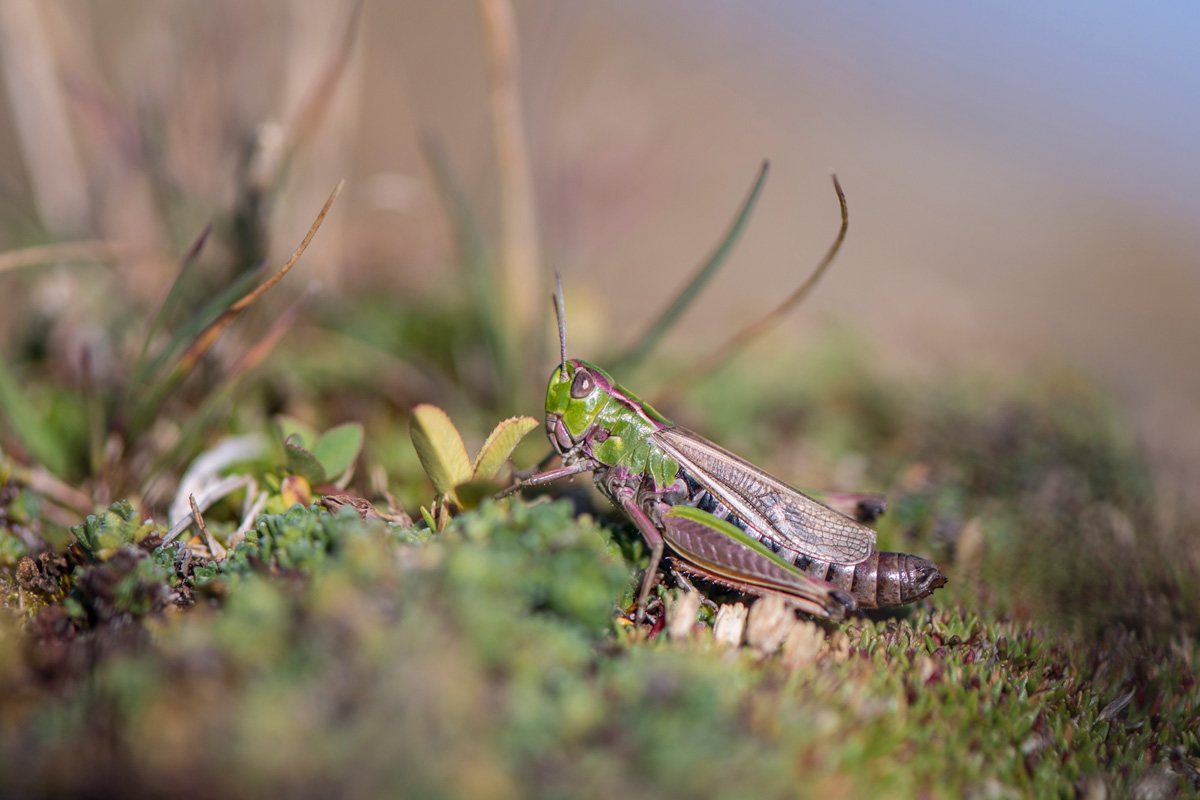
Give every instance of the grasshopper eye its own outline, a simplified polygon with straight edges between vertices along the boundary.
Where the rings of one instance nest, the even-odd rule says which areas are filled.
[[[581,370],[576,373],[570,389],[570,396],[574,399],[581,399],[587,396],[594,390],[596,385],[594,379],[587,370]]]

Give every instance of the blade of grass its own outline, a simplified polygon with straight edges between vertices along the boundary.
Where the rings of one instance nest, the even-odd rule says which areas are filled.
[[[494,277],[490,269],[491,261],[477,220],[443,147],[432,135],[422,136],[422,148],[445,212],[450,219],[460,262],[463,267],[472,304],[483,326],[485,345],[492,355],[495,381],[499,382],[511,373],[505,341],[497,312],[498,305]]]
[[[706,356],[699,358],[667,381],[665,390],[657,396],[657,401],[665,404],[704,375],[714,370],[739,351],[774,327],[797,305],[808,295],[836,257],[845,238],[848,228],[848,209],[846,199],[836,175],[832,175],[832,181],[839,201],[842,223],[837,237],[817,266],[804,282],[775,309],[739,331],[724,344]]]
[[[711,254],[670,304],[640,338],[633,343],[625,352],[611,363],[615,375],[636,368],[653,349],[661,338],[692,303],[707,283],[725,262],[744,229],[754,209],[769,172],[769,161],[763,161],[757,177],[733,222],[723,238]]]
[[[218,384],[210,391],[197,411],[190,418],[170,447],[157,458],[146,474],[152,478],[157,475],[165,468],[177,464],[225,402],[232,397],[237,385],[246,374],[265,359],[294,323],[312,295],[311,289],[278,317],[259,341],[245,350]]]
[[[136,390],[142,397],[134,413],[128,414],[128,419],[138,419],[143,408],[155,409],[174,384],[169,381],[170,376],[155,379],[187,343],[191,342],[202,330],[222,313],[229,308],[235,299],[245,294],[260,274],[263,265],[260,263],[238,275],[228,287],[202,305],[200,310],[187,319],[173,335],[170,343],[153,356],[149,363],[143,368],[143,383],[129,385],[130,394]],[[128,426],[136,430],[136,426]]]
[[[16,466],[13,470],[13,478],[49,500],[81,517],[93,512],[95,504],[91,497],[75,488],[66,484],[42,467],[28,467]]]
[[[145,384],[130,384],[129,392],[138,394],[139,398],[125,420],[118,423],[118,428],[133,431],[141,430],[148,417],[152,416],[185,374],[174,370],[162,375],[167,364],[204,329],[229,308],[236,298],[243,296],[261,273],[261,264],[238,275],[228,287],[202,306],[200,310],[186,321],[173,336],[171,342],[152,358],[144,370]]]
[[[294,134],[294,144],[298,145],[312,138],[319,129],[333,101],[337,87],[344,75],[352,53],[364,4],[361,0],[355,0],[347,18],[346,26],[337,45],[330,54],[318,72],[315,80],[292,117],[290,127]]]
[[[225,379],[229,381],[237,380],[264,360],[294,324],[307,304],[316,293],[316,286],[310,286],[308,290],[273,321],[265,334],[254,344],[241,353],[230,369]]]
[[[208,350],[223,331],[246,309],[287,274],[304,252],[319,228],[330,208],[344,186],[344,179],[337,184],[304,238],[291,257],[278,271],[254,290],[237,301],[207,327],[184,353],[176,368],[186,373],[192,369],[196,363]]]
[[[0,413],[9,423],[11,430],[33,457],[51,473],[61,475],[65,473],[69,462],[68,453],[54,430],[49,427],[23,393],[22,388],[4,360],[0,357]]]
[[[41,264],[57,262],[104,261],[113,260],[134,250],[130,245],[100,240],[90,240],[68,243],[34,246],[13,250],[0,254],[0,273]]]
[[[344,185],[344,181],[339,181],[304,238],[291,257],[277,272],[253,290],[239,299],[223,311],[198,334],[180,357],[171,372],[149,395],[146,401],[139,406],[132,418],[134,429],[139,428],[145,421],[147,416],[157,409],[174,388],[191,371],[220,335],[246,309],[287,274],[306,249]]]
[[[181,259],[176,277],[146,332],[141,351],[135,363],[131,384],[138,387],[146,381],[148,373],[148,366],[146,362],[150,346],[158,332],[179,306],[188,278],[197,259],[214,227],[209,223],[203,229]]]
[[[521,106],[519,75],[519,47],[515,16],[509,0],[479,0],[489,77],[489,97],[496,154],[500,221],[500,287],[504,313],[503,326],[509,363],[514,373],[503,376],[503,387],[510,403],[518,404],[527,386],[524,373],[525,352],[534,337],[541,309],[534,301],[540,294],[542,280],[536,205]]]

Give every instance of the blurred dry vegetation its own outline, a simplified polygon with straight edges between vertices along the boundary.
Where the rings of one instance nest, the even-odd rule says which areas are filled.
[[[820,626],[757,603],[734,624],[692,605],[695,596],[664,586],[665,628],[651,641],[621,622],[642,553],[632,529],[579,490],[570,502],[465,500],[452,520],[422,525],[417,511],[435,500],[409,438],[408,413],[420,401],[442,406],[474,445],[505,415],[537,415],[550,354],[550,264],[563,267],[570,353],[602,363],[625,350],[723,236],[756,166],[788,126],[729,124],[753,106],[701,70],[688,85],[672,83],[702,61],[693,47],[669,39],[677,64],[656,57],[666,23],[617,4],[606,14],[539,3],[374,4],[3,1],[0,12],[0,580],[0,794],[7,796],[185,795],[416,796],[863,796],[884,786],[896,796],[1177,795],[1200,789],[1199,529],[1190,440],[1126,410],[1142,366],[1103,375],[1105,389],[1072,367],[1027,364],[1038,333],[1017,322],[991,339],[990,317],[952,298],[991,279],[974,277],[942,294],[893,274],[821,285],[820,303],[848,310],[841,327],[808,325],[804,350],[786,326],[679,394],[663,411],[800,486],[888,493],[879,546],[933,557],[951,577],[950,586],[908,613]],[[798,285],[837,231],[837,204],[820,167],[799,163],[817,132],[775,161],[774,172],[817,187],[794,202],[764,199],[730,267],[657,356],[617,377],[649,397],[675,388],[661,382]],[[868,191],[862,218],[849,180],[853,238],[881,221],[895,195]],[[730,135],[746,158],[713,158],[720,131]],[[321,226],[291,272],[281,271],[316,218]],[[660,114],[652,98],[666,85],[684,97]],[[517,452],[522,467],[543,455],[540,440]],[[322,219],[320,210],[343,177],[347,186]],[[876,314],[879,293],[903,310]],[[927,346],[938,366],[914,366]],[[901,343],[877,341],[895,323]]]

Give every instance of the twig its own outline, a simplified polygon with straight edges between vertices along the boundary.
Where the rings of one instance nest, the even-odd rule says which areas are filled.
[[[176,494],[169,507],[168,521],[173,526],[188,513],[188,495],[194,493],[205,497],[213,491],[214,486],[219,486],[218,474],[232,465],[261,458],[267,451],[269,441],[264,434],[250,434],[241,436],[227,437],[194,459],[181,479]],[[232,476],[238,480],[243,476]]]
[[[41,467],[18,467],[14,468],[13,473],[17,480],[41,495],[83,516],[92,513],[95,505],[91,497],[66,484]]]
[[[201,495],[201,499],[195,503],[201,511],[206,510],[217,500],[237,490],[253,483],[253,477],[238,475],[228,477],[210,486],[207,492]],[[167,544],[175,540],[196,519],[194,506],[188,513],[172,525],[169,531],[163,538],[163,544]],[[189,501],[194,496],[189,495]]]
[[[223,560],[226,556],[226,550],[216,540],[208,529],[201,513],[197,506],[194,494],[189,496],[193,519],[207,543],[210,553],[217,560]]]

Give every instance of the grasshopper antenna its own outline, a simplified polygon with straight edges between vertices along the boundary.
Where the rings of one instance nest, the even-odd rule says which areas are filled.
[[[556,293],[553,298],[555,307],[560,342],[561,372],[562,379],[565,380],[566,376],[566,363],[565,316],[561,276],[557,268],[555,269],[556,289]]]

